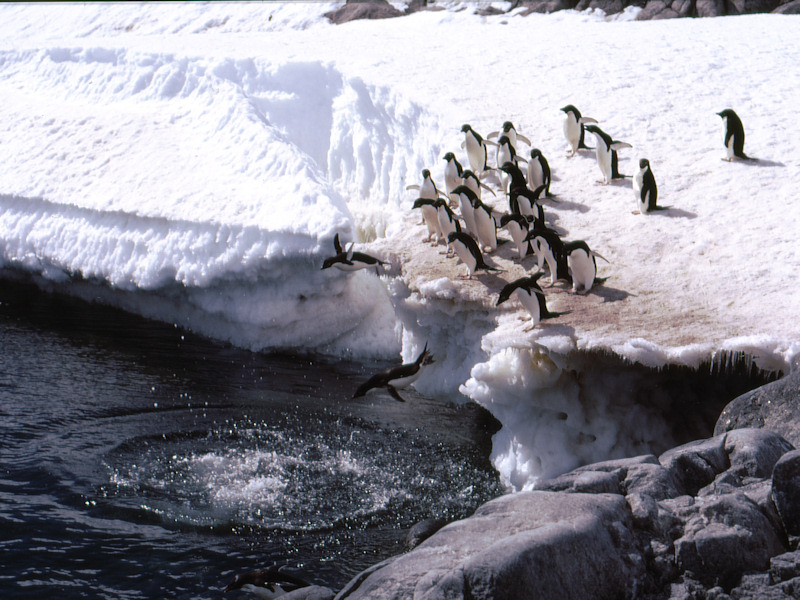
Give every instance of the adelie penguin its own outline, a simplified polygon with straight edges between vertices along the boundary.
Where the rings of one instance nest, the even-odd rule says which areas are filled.
[[[716,114],[721,117],[723,124],[723,142],[726,149],[726,157],[722,160],[731,161],[735,158],[746,160],[756,160],[746,155],[743,150],[745,139],[745,134],[742,122],[736,113],[731,109],[726,109]]]
[[[531,317],[531,329],[537,325],[542,319],[556,318],[568,312],[552,312],[547,309],[544,293],[537,281],[544,273],[538,272],[531,276],[520,278],[504,286],[501,291],[496,305],[498,306],[514,296],[529,313]]]
[[[534,190],[541,186],[545,186],[544,192],[546,197],[550,197],[551,172],[548,162],[539,149],[533,148],[530,154],[531,157],[527,165],[527,182],[530,189]]]
[[[651,170],[649,160],[643,157],[639,162],[640,169],[633,178],[632,185],[633,190],[636,197],[636,205],[639,213],[646,214],[656,210],[660,210],[664,208],[657,206],[657,200],[658,192],[656,182],[653,174]]]
[[[423,179],[422,184],[411,184],[406,187],[406,190],[419,190],[419,198],[425,198],[434,200],[440,197],[445,197],[445,195],[440,192],[432,178],[428,169],[423,169],[421,173]]]
[[[331,267],[335,267],[343,271],[354,271],[366,268],[374,267],[378,275],[380,267],[389,264],[368,254],[358,252],[353,252],[353,242],[347,251],[343,250],[340,243],[338,232],[334,238],[335,255],[324,260],[322,267],[323,270]]]
[[[500,135],[505,135],[516,152],[517,149],[517,141],[519,140],[525,142],[528,146],[532,145],[528,138],[517,132],[517,131],[512,122],[508,121],[504,121],[501,131],[492,132],[487,135],[487,139],[491,139]]]
[[[518,254],[517,260],[520,262],[528,255],[533,254],[533,250],[530,241],[527,241],[527,237],[530,227],[530,221],[533,221],[532,217],[526,217],[519,213],[503,214],[500,221],[500,226],[508,231],[517,248]]]
[[[458,208],[458,202],[456,198],[451,195],[454,189],[463,183],[462,178],[464,169],[451,151],[444,155],[443,160],[447,161],[444,169],[445,187],[452,208]]]
[[[439,223],[436,202],[441,199],[436,200],[428,198],[418,198],[414,203],[413,208],[421,210],[424,222],[428,231],[428,236],[421,241],[426,242],[432,242],[435,246],[439,240],[445,237],[442,231]]]
[[[595,257],[598,257],[608,262],[604,257],[590,249],[585,241],[579,240],[565,243],[563,251],[567,258],[567,262],[572,280],[572,292],[575,293],[587,294],[592,288],[595,283],[602,283],[606,278],[600,279],[596,278],[597,270]]]
[[[529,233],[526,239],[530,240],[533,251],[537,258],[538,269],[542,269],[546,262],[550,273],[551,286],[558,280],[564,280],[571,283],[572,279],[569,273],[569,268],[564,250],[564,243],[556,231],[548,228],[542,224],[536,223],[534,227]]]
[[[614,180],[625,176],[620,175],[616,167],[616,151],[625,148],[631,148],[632,146],[625,142],[614,140],[596,125],[586,125],[585,130],[595,135],[596,141],[596,157],[597,163],[603,175],[603,179],[602,183],[607,184]]]
[[[406,402],[398,392],[398,388],[403,389],[415,382],[421,374],[424,367],[434,362],[434,356],[428,351],[427,344],[414,362],[384,370],[374,375],[358,388],[352,398],[358,398],[363,396],[370,390],[378,388],[385,388],[393,398],[400,402]]]
[[[223,589],[223,593],[238,590],[249,591],[260,598],[269,599],[277,598],[301,588],[309,587],[312,585],[303,579],[288,572],[285,567],[272,566],[267,568],[236,575],[233,581]]]
[[[443,236],[446,239],[451,232],[461,232],[461,227],[457,218],[443,199],[439,199],[433,202],[437,212],[437,220]],[[446,253],[448,256],[452,256],[452,249],[448,245]]]
[[[467,234],[463,232],[455,232],[448,235],[448,244],[452,247],[459,258],[465,265],[467,269],[467,274],[459,277],[465,279],[472,279],[473,274],[478,270],[493,271],[501,271],[501,269],[495,268],[486,264],[480,249],[475,241]]]
[[[588,117],[583,117],[578,109],[572,105],[568,105],[559,109],[565,113],[563,124],[563,129],[565,137],[570,147],[570,152],[567,156],[572,156],[576,153],[578,149],[592,149],[585,145],[584,140],[584,123],[598,123],[595,119]]]
[[[466,147],[468,157],[471,168],[473,172],[480,176],[483,172],[489,168],[488,161],[487,144],[497,145],[495,143],[484,139],[476,132],[472,128],[469,124],[464,124],[461,129],[465,136],[465,140],[462,144],[462,147]]]

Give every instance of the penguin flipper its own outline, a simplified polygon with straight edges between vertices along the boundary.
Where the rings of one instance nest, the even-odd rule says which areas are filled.
[[[390,385],[387,385],[386,388],[390,395],[396,400],[400,402],[405,402],[405,399],[402,398],[396,388]]]
[[[590,254],[595,257],[599,258],[610,264],[611,264],[610,261],[598,253],[594,251],[591,251]]]
[[[590,117],[582,117],[577,121],[581,124],[592,123],[597,123],[599,122],[595,119]]]
[[[417,184],[411,184],[407,186],[406,185],[406,190],[419,190],[420,188],[421,187]]]
[[[530,146],[531,144],[530,140],[528,138],[517,132],[517,139],[522,141],[526,143],[526,144]]]
[[[632,145],[626,142],[618,141],[613,141],[610,146],[610,148],[614,150],[618,150],[626,148],[632,148]]]
[[[338,231],[335,235],[334,240],[334,244],[335,250],[337,255],[342,253],[342,250],[339,238],[339,236]]]

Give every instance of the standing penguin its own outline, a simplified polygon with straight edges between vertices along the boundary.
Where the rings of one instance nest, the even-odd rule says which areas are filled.
[[[429,169],[422,169],[421,174],[423,179],[422,184],[412,184],[407,186],[405,190],[419,190],[419,197],[421,198],[436,199],[443,195],[438,189],[430,174]]]
[[[537,263],[540,270],[546,263],[550,273],[551,286],[558,280],[572,282],[567,261],[567,257],[564,251],[564,244],[557,232],[537,222],[526,238],[531,241],[532,249],[537,258]]]
[[[585,130],[595,135],[596,141],[596,160],[604,179],[602,183],[606,184],[610,183],[613,179],[621,177],[615,167],[614,163],[615,159],[614,152],[623,148],[633,147],[629,143],[614,140],[596,125],[586,125]]]
[[[722,160],[732,161],[734,157],[745,160],[755,160],[745,154],[743,150],[745,139],[745,133],[741,120],[735,112],[731,109],[726,109],[716,114],[722,118],[723,126],[723,140],[726,151],[726,158]]]
[[[437,211],[437,220],[444,238],[447,239],[447,236],[452,232],[461,231],[460,223],[447,204],[443,199],[438,199],[433,203]],[[452,250],[449,245],[446,252],[448,256],[452,256]]]
[[[658,209],[657,204],[657,187],[655,179],[650,167],[649,159],[643,158],[639,162],[640,169],[633,178],[632,185],[633,190],[636,197],[636,204],[638,209],[641,214],[645,214]]]
[[[545,186],[545,197],[551,196],[550,190],[551,176],[550,168],[548,162],[539,149],[533,148],[530,154],[531,158],[528,162],[527,169],[527,182],[530,189],[534,190],[543,185]]]
[[[540,196],[546,187],[543,185],[532,191],[526,187],[519,188],[517,187],[512,188],[509,193],[509,205],[511,213],[519,213],[524,216],[534,218],[540,215],[543,209],[539,201]]]
[[[460,130],[465,133],[465,140],[461,146],[466,148],[470,165],[473,172],[480,176],[484,171],[488,169],[487,144],[497,145],[492,142],[485,140],[476,132],[472,128],[469,124],[464,124]]]
[[[401,402],[405,401],[398,393],[397,388],[404,388],[415,382],[419,377],[424,367],[434,362],[434,358],[428,350],[426,344],[423,350],[414,362],[387,369],[374,375],[357,389],[353,396],[355,398],[364,396],[369,390],[377,388],[385,388],[394,399]]]
[[[437,200],[433,200],[428,198],[418,198],[412,208],[421,210],[423,218],[428,230],[428,236],[423,238],[423,242],[433,242],[435,246],[440,238],[441,239],[445,237],[439,224],[436,205]]]
[[[479,198],[477,195],[469,186],[463,185],[457,187],[452,191],[452,195],[457,198],[461,213],[467,232],[477,237],[477,228],[474,214],[473,201]]]
[[[444,155],[443,159],[447,161],[444,171],[445,185],[446,192],[450,199],[451,207],[458,208],[458,201],[455,197],[451,195],[454,189],[462,184],[463,168],[452,152],[449,152]]]
[[[504,135],[508,138],[511,145],[516,152],[517,149],[517,141],[520,140],[524,142],[530,147],[531,143],[524,135],[517,132],[512,122],[508,121],[504,121],[501,131],[496,131],[488,134],[487,139],[490,139],[496,136]]]
[[[544,273],[538,272],[531,276],[520,278],[506,285],[502,288],[496,304],[498,306],[514,296],[529,313],[531,317],[531,328],[535,327],[542,319],[554,318],[568,313],[562,312],[552,312],[547,309],[544,293],[537,281]]]
[[[495,271],[500,271],[501,269],[491,267],[485,263],[483,256],[476,242],[467,234],[463,232],[455,232],[448,235],[448,244],[452,246],[455,252],[467,268],[467,274],[464,276],[460,276],[460,278],[472,279],[473,274],[478,270]]]
[[[534,253],[530,241],[526,241],[530,226],[529,218],[517,213],[503,214],[500,221],[500,226],[508,231],[517,248],[518,254],[518,261],[520,262],[528,255]]]
[[[598,123],[595,119],[588,117],[583,117],[578,109],[572,105],[568,105],[559,109],[566,114],[563,123],[563,128],[564,134],[570,147],[570,152],[567,156],[572,156],[576,153],[578,149],[591,149],[584,144],[584,123]]]
[[[471,170],[468,169],[463,171],[462,178],[462,183],[471,189],[475,193],[478,198],[481,198],[482,189],[486,189],[488,191],[494,196],[496,196],[495,192],[488,186],[481,182],[478,176]]]
[[[498,145],[496,157],[498,167],[499,167],[508,162],[515,164],[517,165],[519,161],[528,162],[521,157],[517,156],[515,149],[510,143],[508,136],[503,135],[498,140]],[[502,171],[500,180],[501,184],[501,189],[507,193],[509,189],[510,177],[508,173]]]
[[[493,252],[497,249],[496,222],[493,213],[493,209],[489,206],[485,204],[479,199],[475,198],[472,202],[474,218],[476,228],[475,232],[481,247],[484,252]]]
[[[567,258],[567,262],[572,280],[572,292],[585,294],[589,292],[594,284],[596,279],[597,269],[595,256],[607,261],[604,257],[595,252],[590,250],[586,242],[582,240],[564,243],[564,253]]]

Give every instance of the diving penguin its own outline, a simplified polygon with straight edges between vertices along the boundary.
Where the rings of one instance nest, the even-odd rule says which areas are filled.
[[[343,271],[354,271],[366,268],[374,267],[379,275],[380,266],[386,266],[388,263],[367,254],[359,252],[353,252],[353,244],[351,243],[347,251],[343,250],[340,243],[338,232],[334,238],[334,247],[337,254],[324,260],[322,267],[323,270],[331,267],[335,267]]]
[[[270,600],[302,588],[311,587],[310,583],[299,577],[287,572],[285,567],[272,566],[267,568],[236,575],[234,579],[228,586],[224,588],[223,593],[238,590],[249,591],[261,598]]]
[[[358,388],[352,398],[358,398],[364,396],[369,390],[377,388],[385,388],[394,399],[401,402],[406,402],[396,390],[408,387],[418,379],[424,367],[434,362],[434,358],[427,349],[427,344],[414,362],[384,370],[374,375]]]

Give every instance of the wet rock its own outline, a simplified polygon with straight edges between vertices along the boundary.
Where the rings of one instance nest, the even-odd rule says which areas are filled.
[[[444,519],[436,518],[430,518],[422,521],[411,527],[406,537],[405,546],[407,550],[413,549],[440,529],[447,523]]]
[[[310,587],[301,588],[281,596],[282,600],[331,600],[335,597],[335,593],[330,588],[319,586],[308,586]]]
[[[659,462],[671,473],[680,493],[694,495],[703,487],[711,483],[717,476],[729,467],[729,462],[724,446],[724,436],[717,436],[713,438],[688,443],[665,452],[659,458]]]
[[[727,431],[744,428],[766,429],[778,434],[796,447],[800,444],[800,368],[796,372],[735,398],[725,407],[716,423],[714,433],[718,435]]]
[[[559,491],[587,493],[606,493],[621,494],[620,479],[620,472],[607,472],[588,470],[583,471],[574,471],[552,479],[538,486],[537,489],[552,491]]]
[[[775,465],[772,475],[772,496],[776,507],[787,533],[792,536],[800,536],[800,450],[794,450],[783,455]]]

